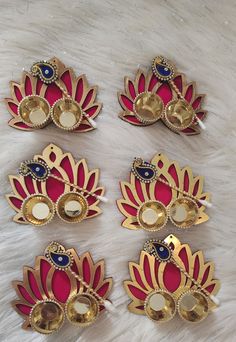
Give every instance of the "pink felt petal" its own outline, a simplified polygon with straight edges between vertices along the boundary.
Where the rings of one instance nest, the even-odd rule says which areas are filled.
[[[19,87],[19,85],[14,85],[13,87],[13,91],[17,100],[20,102],[23,98],[21,91]]]
[[[60,196],[64,193],[65,189],[65,184],[62,182],[51,177],[49,177],[46,181],[46,190],[49,197],[50,197],[53,202],[56,202],[59,197]],[[59,172],[59,171],[54,168],[50,172],[58,177],[63,178]]]
[[[208,286],[204,289],[210,293],[212,293],[212,292],[215,288],[216,284],[212,284]]]
[[[143,265],[145,277],[148,283],[151,288],[154,288],[152,281],[150,266],[148,257],[146,256],[148,255],[145,255]]]
[[[41,293],[40,293],[36,278],[35,277],[34,273],[32,271],[28,270],[27,274],[29,285],[32,291],[32,292],[38,300],[42,300],[43,299]]]
[[[32,85],[30,77],[26,75],[25,80],[24,89],[25,87],[25,94],[26,96],[34,94],[33,93]]]
[[[93,210],[89,210],[87,216],[88,218],[97,214],[97,211]]]
[[[78,169],[77,178],[77,185],[82,188],[84,187],[85,177],[85,172],[84,167],[82,161],[79,165]]]
[[[70,280],[66,272],[59,270],[55,270],[53,274],[52,281],[52,291],[56,299],[61,302],[64,303],[66,302],[70,294],[71,290],[71,285]]]
[[[83,277],[85,282],[89,284],[90,284],[91,278],[91,274],[90,265],[88,260],[86,256],[83,260],[82,266],[83,272]]]
[[[147,294],[143,291],[137,288],[133,285],[128,285],[128,287],[130,291],[134,297],[140,300],[145,300],[147,296]]]
[[[189,85],[186,91],[185,97],[186,101],[190,103],[192,99],[193,95],[193,85]]]
[[[193,191],[193,195],[194,197],[197,193],[199,188],[199,179],[195,184]]]
[[[65,171],[66,172],[70,182],[73,183],[74,183],[74,181],[73,170],[69,159],[67,155],[66,157],[63,158],[60,164],[60,165]]]
[[[136,93],[135,88],[133,82],[129,80],[128,82],[128,86],[129,92],[133,100],[136,98]]]
[[[41,260],[40,261],[40,276],[42,287],[47,297],[49,297],[48,291],[47,288],[47,279],[48,273],[52,266],[51,265],[49,262],[43,259]]]
[[[135,181],[135,185],[136,191],[140,200],[143,202],[145,202],[145,200],[142,189],[140,179],[139,181],[136,177]]]
[[[27,302],[32,305],[36,304],[35,303],[35,302],[29,294],[28,292],[22,285],[18,284],[17,287],[19,291],[22,296],[26,301]]]
[[[148,91],[152,91],[152,90],[158,82],[158,80],[155,75],[152,75],[152,76],[149,83],[148,87]]]
[[[93,205],[96,201],[97,203],[97,198],[94,196],[91,195],[87,197],[86,198],[89,206]],[[102,189],[99,189],[95,191],[94,194],[95,195],[102,195]]]
[[[27,195],[21,184],[17,179],[13,179],[13,183],[16,189],[16,190],[20,197],[25,198],[27,197]]]
[[[93,187],[94,186],[96,173],[94,172],[92,172],[89,178],[86,188],[88,191],[92,191],[91,190]]]
[[[40,92],[43,84],[44,84],[38,77],[36,85],[36,94],[39,95],[40,95]]]
[[[75,95],[75,99],[79,104],[82,98],[84,89],[84,85],[83,78],[79,78],[77,81],[77,83]]]
[[[68,95],[72,95],[72,82],[71,75],[69,71],[70,70],[66,70],[61,76],[60,79],[62,80],[66,87],[67,91],[70,94]]]
[[[189,172],[185,171],[184,176],[184,189],[187,193],[189,190],[189,178],[188,173]]]
[[[34,194],[35,192],[34,186],[33,184],[33,180],[31,176],[28,176],[24,177],[25,184],[27,189],[29,193],[30,194]]]
[[[12,115],[17,116],[18,114],[18,106],[13,100],[9,99],[7,99],[7,104],[9,108],[9,111],[10,109]]]
[[[138,85],[138,92],[141,93],[145,91],[145,77],[143,73],[141,73],[139,78]]]
[[[145,285],[144,285],[140,275],[139,271],[136,266],[133,265],[132,268],[133,268],[133,272],[135,277],[135,279],[141,288],[145,289],[146,291],[146,289]]]
[[[47,101],[48,101],[51,106],[59,99],[62,97],[62,92],[58,86],[54,83],[48,85],[46,90],[45,93],[45,97]]]
[[[22,205],[23,201],[19,199],[14,196],[9,196],[8,199],[12,204],[12,205],[20,210]]]
[[[194,262],[193,278],[196,280],[198,279],[200,268],[199,258],[198,255],[197,255]]]
[[[133,194],[129,187],[125,185],[124,186],[125,190],[129,200],[135,205],[137,206],[139,205],[135,199]]]
[[[105,282],[97,291],[98,294],[102,297],[106,297],[107,293],[109,289],[110,284],[109,282]]]
[[[193,102],[192,104],[192,108],[195,110],[196,110],[200,107],[202,100],[202,96],[198,96]]]
[[[156,200],[161,202],[162,203],[166,206],[171,202],[172,198],[172,192],[171,188],[167,185],[162,183],[163,182],[156,181],[155,190],[155,196]]]
[[[180,250],[179,255],[179,256],[183,263],[185,267],[185,269],[189,274],[189,264],[187,252],[185,247],[184,247]]]
[[[179,76],[176,76],[173,80],[174,83],[180,92],[181,94],[183,89],[182,79],[181,75],[177,75]]]
[[[204,285],[208,278],[209,273],[210,269],[210,266],[208,266],[204,273],[202,280],[201,285]]]
[[[126,121],[130,122],[128,123],[134,124],[139,126],[143,126],[143,124],[133,115],[125,115],[124,117]]]
[[[160,96],[165,105],[169,102],[171,101],[172,97],[172,92],[170,87],[168,83],[163,83],[158,89],[156,93],[157,93],[158,96]]]
[[[17,304],[15,305],[18,310],[24,315],[29,316],[31,311],[32,307],[28,306],[24,304]]]
[[[171,292],[173,292],[177,290],[180,284],[181,279],[181,275],[180,271],[175,265],[171,263],[167,263],[165,268],[163,276],[164,284],[167,290]]]
[[[9,121],[9,125],[15,128],[18,128],[26,130],[32,130],[32,128],[28,126],[24,123],[21,121],[14,121],[14,119],[13,119]]]
[[[128,215],[135,216],[136,218],[137,213],[137,209],[128,204],[124,203],[121,203],[121,205]]]
[[[101,276],[101,265],[97,265],[99,266],[97,267],[94,275],[93,285],[93,289],[96,289],[99,283]]]
[[[84,100],[82,105],[82,109],[85,109],[90,103],[93,97],[95,91],[96,90],[92,88],[92,90],[91,88],[86,96],[85,100]]]
[[[171,176],[173,179],[177,187],[179,186],[179,181],[177,172],[174,164],[173,164],[169,167],[168,172]]]
[[[97,105],[96,104],[92,105],[85,110],[85,113],[91,117],[97,116],[98,114],[101,109],[101,105]]]
[[[120,101],[121,105],[124,110],[128,110],[132,112],[133,110],[133,103],[126,95],[122,94],[120,96]]]

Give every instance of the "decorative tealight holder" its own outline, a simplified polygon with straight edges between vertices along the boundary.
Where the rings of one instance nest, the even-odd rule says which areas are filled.
[[[200,107],[205,95],[197,95],[195,83],[187,83],[184,75],[177,72],[175,66],[168,60],[161,55],[153,59],[151,71],[145,72],[139,69],[133,82],[129,77],[125,77],[124,84],[124,92],[119,92],[118,95],[119,102],[123,110],[119,115],[121,119],[134,125],[140,126],[144,126],[152,124],[160,120],[169,128],[176,133],[180,133],[188,135],[192,135],[200,133],[200,128],[205,130],[205,126],[202,121],[205,119],[207,112]]]
[[[129,263],[129,270],[131,279],[124,281],[124,286],[127,293],[131,300],[128,308],[132,313],[144,315],[156,323],[166,322],[172,319],[177,312],[184,321],[192,323],[196,323],[205,319],[211,311],[219,305],[219,302],[215,296],[218,292],[220,288],[220,282],[213,278],[214,274],[214,264],[211,262],[205,262],[202,250],[194,253],[188,244],[182,244],[172,233],[163,240],[153,239],[146,241],[138,263],[132,262]]]
[[[19,299],[12,302],[13,308],[25,319],[22,328],[35,330],[37,332],[43,334],[50,334],[59,330],[66,319],[72,324],[82,328],[87,326],[93,324],[101,312],[112,307],[111,302],[107,299],[112,287],[113,282],[112,278],[105,278],[105,265],[103,259],[95,264],[89,252],[83,253],[80,257],[73,248],[66,250],[64,246],[56,242],[51,242],[46,249],[43,256],[37,256],[34,268],[25,266],[23,269],[23,281],[14,281],[13,284]]]
[[[98,215],[102,212],[98,205],[100,201],[107,202],[107,198],[103,196],[104,194],[104,187],[98,186],[99,178],[99,169],[89,171],[88,166],[84,158],[77,163],[70,153],[65,153],[56,145],[50,144],[43,150],[42,155],[35,155],[32,160],[28,160],[21,163],[19,170],[19,176],[9,176],[9,178],[13,193],[7,195],[7,199],[10,205],[17,213],[13,220],[18,223],[31,224],[35,226],[42,226],[50,222],[56,213],[59,218],[68,223],[78,223],[85,219],[94,217]]]
[[[47,61],[43,61],[37,62],[32,65],[30,73],[25,71],[23,73],[21,83],[10,82],[11,96],[13,97],[5,99],[9,112],[13,117],[9,122],[9,126],[22,130],[28,131],[44,127],[53,121],[57,127],[67,131],[78,132],[85,132],[96,128],[96,124],[94,120],[99,113],[102,107],[101,103],[96,102],[97,86],[90,87],[85,75],[76,77],[72,68],[67,67],[58,59],[55,57]]]
[[[129,182],[120,182],[121,191],[123,198],[117,201],[118,208],[125,217],[122,226],[126,228],[135,230],[142,229],[149,231],[159,231],[166,225],[169,219],[176,227],[182,229],[187,229],[195,225],[201,224],[209,219],[208,215],[205,212],[206,207],[211,207],[210,198],[210,193],[203,192],[204,177],[200,176],[193,176],[193,172],[189,166],[181,168],[178,162],[169,160],[164,154],[156,154],[153,158],[150,163],[142,160],[141,158],[135,158],[131,169]]]

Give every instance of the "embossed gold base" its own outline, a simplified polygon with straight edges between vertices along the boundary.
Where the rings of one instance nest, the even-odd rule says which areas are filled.
[[[82,293],[84,294],[78,294],[70,298],[67,303],[66,308],[66,315],[68,319],[72,324],[80,326],[87,326],[93,323],[97,319],[99,312],[99,304],[96,298],[90,294],[86,293]]]
[[[160,289],[155,291],[151,292],[146,299],[144,306],[144,309],[146,314],[148,318],[156,322],[166,322],[173,318],[175,314],[176,310],[176,304],[174,299],[172,295],[168,292]]]
[[[190,198],[186,197],[181,197],[183,198],[179,198],[173,202],[171,204],[168,211],[169,211],[169,216],[172,223],[176,226],[180,228],[189,228],[194,225],[197,221],[199,216],[199,211],[198,206],[196,202]]]
[[[51,119],[50,114],[50,106],[47,100],[39,96],[35,95],[33,96],[28,96],[23,98],[19,105],[18,109],[18,113],[24,123],[33,128],[41,128],[48,124],[48,123]]]
[[[59,217],[64,221],[70,223],[78,223],[82,221],[86,216],[88,211],[88,205],[87,201],[84,196],[78,193],[74,192],[68,192],[70,193],[63,194],[58,200],[56,206],[56,210]]]
[[[44,195],[39,194],[37,195],[33,195],[29,197],[23,202],[22,209],[21,209],[24,217],[29,223],[34,225],[37,226],[41,226],[46,224],[50,222],[54,215],[55,209],[54,210],[54,205],[50,198]]]
[[[48,300],[46,301],[40,302],[35,305],[32,309],[30,315],[30,323],[32,328],[36,331],[43,334],[50,334],[57,331],[62,325],[64,321],[64,312],[61,306],[57,303],[53,301]]]
[[[134,102],[134,112],[137,117],[142,123],[147,124],[151,124],[159,120],[161,117],[163,113],[164,107],[163,101],[161,99],[157,94],[149,92],[145,92],[140,94],[136,97],[136,98]]]
[[[191,290],[182,295],[178,301],[178,311],[181,318],[187,321],[195,323],[199,322],[206,318],[208,316],[209,308],[208,301],[206,297],[202,292],[196,291],[191,291]]]
[[[139,209],[137,215],[137,219],[142,228],[149,231],[157,231],[161,229],[166,225],[168,217],[167,215],[167,211],[165,207],[161,202],[155,201],[148,201],[143,204]]]
[[[66,130],[73,130],[77,128],[80,124],[83,117],[83,113],[81,108],[79,104],[75,101],[69,98],[63,98],[65,99],[60,99],[54,104],[52,109],[51,112],[51,116],[54,123],[60,128]]]
[[[170,102],[166,105],[164,118],[166,123],[168,127],[175,131],[181,131],[187,128],[193,123],[195,115],[195,113],[192,107],[188,102],[183,99],[178,99]]]

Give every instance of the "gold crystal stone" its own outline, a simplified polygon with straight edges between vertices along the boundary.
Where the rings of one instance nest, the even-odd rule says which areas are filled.
[[[198,219],[199,215],[199,211],[198,206],[196,202],[190,198],[186,197],[183,197],[176,200],[170,205],[169,212],[170,219],[174,224],[180,228],[188,228],[195,224]]]
[[[199,291],[190,291],[181,296],[178,303],[178,311],[181,317],[182,318],[190,322],[197,322],[201,321],[205,318],[207,317],[209,310],[208,301],[205,295]]]
[[[168,126],[173,129],[179,131],[183,130],[190,126],[193,122],[195,115],[194,109],[192,107],[188,102],[183,99],[178,99],[172,101],[168,103],[165,109],[165,119],[167,123]]]
[[[42,98],[38,96],[27,96],[20,102],[18,110],[20,116],[23,122],[27,124],[29,126],[35,128],[39,128],[45,126],[50,120],[50,106],[46,99]]]
[[[156,290],[156,291],[151,292],[148,296],[145,302],[145,306],[144,307],[146,315],[152,320],[158,322],[165,322],[173,318],[174,315],[176,310],[176,306],[175,301],[173,297],[169,292],[160,290]]]
[[[54,105],[51,112],[52,119],[55,124],[60,128],[67,130],[73,130],[79,126],[81,122],[83,115],[82,109],[78,103],[71,99],[67,98],[65,99],[59,99]]]
[[[145,92],[140,94],[139,94],[135,100],[134,105],[134,111],[138,119],[142,122],[146,124],[150,124],[155,122],[160,119],[163,112],[164,106],[164,105],[161,99],[157,94],[149,92]]]
[[[64,313],[62,308],[58,303],[50,301],[44,301],[46,302],[41,302],[35,305],[32,310],[30,316],[30,323],[33,329],[40,333],[45,334],[50,334],[56,331],[62,326],[64,319]]]
[[[150,202],[145,202],[140,208],[138,211],[137,218],[139,223],[142,227],[143,229],[151,231],[155,231],[159,230],[165,226],[167,219],[167,211],[165,207],[161,202],[155,201],[148,201]]]
[[[36,226],[39,226],[47,224],[52,218],[54,214],[54,206],[51,200],[46,196],[39,194],[41,195],[33,195],[27,198],[24,202],[22,207],[22,211],[25,219],[30,223]]]
[[[95,297],[87,293],[83,293],[85,294],[78,294],[70,298],[67,303],[66,308],[66,315],[69,321],[73,324],[81,326],[86,326],[92,324],[96,319],[99,313],[99,306],[98,302]]]
[[[86,217],[88,210],[88,205],[87,201],[84,196],[78,193],[74,192],[70,192],[65,194],[64,194],[58,199],[56,207],[57,213],[60,218],[65,221],[69,223],[77,223],[81,221]]]

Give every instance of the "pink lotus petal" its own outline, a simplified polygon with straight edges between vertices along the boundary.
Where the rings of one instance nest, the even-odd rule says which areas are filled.
[[[164,284],[166,288],[169,292],[173,292],[177,290],[180,284],[181,280],[181,273],[179,269],[173,264],[171,263],[167,263],[164,271],[163,278]]]
[[[44,83],[38,78],[37,80],[36,87],[36,95],[40,95],[41,90]]]
[[[84,102],[83,100],[82,109],[85,109],[90,103],[93,98],[95,90],[93,87],[92,89],[90,89],[86,96]]]
[[[93,285],[92,288],[95,289],[96,289],[101,279],[101,265],[99,264],[96,269],[94,275]]]
[[[148,91],[152,91],[152,90],[156,85],[158,82],[158,78],[154,75],[152,75],[151,79],[150,79],[148,87]]]
[[[32,307],[28,306],[27,305],[18,303],[19,304],[15,304],[16,308],[24,315],[29,316],[31,311]]]
[[[35,302],[32,298],[28,292],[25,288],[25,287],[19,284],[18,283],[17,287],[19,291],[22,296],[29,304],[34,305],[35,303]]]
[[[143,73],[141,73],[139,78],[138,85],[138,92],[141,93],[145,91],[145,77]]]
[[[201,282],[201,286],[202,284],[203,286],[208,279],[209,274],[210,270],[210,266],[208,266],[205,271]]]
[[[128,89],[131,96],[133,100],[136,98],[136,93],[134,85],[132,81],[130,79],[128,82]]]
[[[84,187],[85,177],[85,173],[84,166],[82,162],[80,162],[78,167],[77,176],[77,185],[82,188]]]
[[[128,198],[134,205],[139,206],[139,205],[135,199],[133,194],[129,187],[128,186],[124,184],[124,187],[127,194]]]
[[[210,293],[212,293],[214,291],[216,284],[212,284],[208,286],[204,289]]]
[[[91,191],[94,186],[96,178],[96,172],[92,172],[90,176],[89,175],[89,179],[87,183],[86,189],[89,191]]]
[[[39,289],[36,278],[35,277],[34,273],[30,270],[27,271],[27,276],[30,288],[31,288],[32,292],[38,300],[42,300],[43,298],[39,290]]]
[[[126,121],[132,124],[140,126],[143,126],[143,122],[142,124],[134,115],[126,115],[122,117],[126,120],[124,121]]]
[[[59,197],[64,193],[65,189],[65,184],[62,182],[51,177],[49,177],[46,181],[46,190],[48,195],[54,203],[55,202],[56,202]],[[57,169],[53,168],[51,171],[51,173],[63,179],[62,175],[61,175]]]
[[[145,277],[147,281],[147,282],[151,288],[154,288],[154,286],[152,282],[151,271],[148,257],[147,256],[146,254],[144,257],[143,266]]]
[[[87,216],[87,218],[91,217],[95,215],[97,215],[97,211],[93,210],[89,210]]]
[[[177,76],[173,79],[173,81],[174,83],[180,92],[181,94],[183,90],[182,77],[183,76],[179,75]]]
[[[134,297],[140,300],[144,300],[143,301],[146,299],[147,295],[146,293],[133,285],[129,284],[128,287],[130,291]]]
[[[15,118],[11,119],[8,123],[10,126],[18,129],[26,130],[31,131],[32,129],[32,128],[28,126],[19,119],[18,118]]]
[[[84,82],[82,77],[81,77],[77,79],[77,84],[75,94],[75,99],[80,105],[80,102],[83,96],[84,88]]]
[[[110,282],[108,281],[104,283],[97,291],[98,294],[102,297],[106,297],[107,293],[109,290],[110,286]]]
[[[20,87],[18,84],[14,84],[13,89],[13,91],[17,100],[20,102],[23,98]]]
[[[68,95],[72,95],[72,79],[71,74],[69,70],[66,70],[60,77],[60,78],[63,82],[64,83],[68,93],[70,94]]]
[[[198,279],[200,268],[200,264],[198,255],[197,255],[194,262],[193,278],[196,280]]]
[[[46,260],[45,259],[41,259],[40,262],[40,276],[42,287],[47,297],[49,298],[49,294],[47,288],[47,280],[48,274],[50,270],[52,267],[50,263]]]
[[[133,110],[133,103],[126,95],[122,94],[120,94],[120,103],[122,107],[124,110],[128,110],[132,112]]]
[[[26,96],[31,95],[33,94],[33,90],[31,80],[29,76],[27,74],[25,77],[25,85],[24,83],[25,94]]]
[[[34,194],[36,192],[34,187],[33,180],[31,176],[25,176],[24,179],[25,185],[29,193],[30,194]]]
[[[179,180],[175,165],[173,164],[169,167],[168,172],[171,176],[173,179],[176,186],[179,187]]]
[[[20,210],[22,205],[23,201],[13,195],[9,195],[11,196],[8,196],[8,200],[11,202],[14,207]]]
[[[6,104],[10,113],[13,117],[16,117],[18,114],[18,105],[11,99],[7,99],[9,98],[5,99]]]
[[[44,96],[51,106],[58,100],[61,98],[62,98],[62,92],[58,86],[54,83],[48,85]]]
[[[187,193],[189,190],[189,176],[187,171],[185,171],[184,174],[184,189]]]
[[[70,182],[73,183],[74,183],[74,176],[73,171],[70,160],[68,156],[65,156],[62,160],[60,164],[60,165],[65,171],[68,177]]]
[[[91,273],[90,264],[87,257],[84,257],[83,260],[82,264],[83,276],[84,281],[88,284],[90,284],[91,278]]]
[[[135,277],[135,279],[140,287],[144,289],[145,290],[147,290],[144,284],[140,275],[140,273],[136,265],[132,265],[133,272]]]
[[[98,201],[96,197],[91,195],[90,195],[86,197],[86,199],[88,203],[89,206],[91,206]],[[102,195],[103,191],[103,189],[99,189],[94,192],[92,193],[95,195]]]
[[[160,96],[164,104],[165,105],[172,100],[173,94],[172,96],[172,91],[170,85],[168,83],[164,83],[157,89],[156,93],[159,97]]]
[[[193,102],[192,104],[192,108],[195,110],[199,109],[200,106],[203,98],[202,96],[198,96]]]
[[[185,269],[189,274],[189,262],[187,252],[185,247],[184,247],[180,250],[179,255],[179,256],[183,263],[185,267]]]
[[[25,198],[27,197],[27,195],[24,189],[18,179],[14,178],[12,179],[13,183],[14,187],[15,185],[16,190],[20,197]]]
[[[51,285],[53,294],[58,301],[64,303],[65,303],[70,295],[71,289],[71,283],[69,278],[66,272],[59,270],[55,270],[52,277],[52,281]]]
[[[141,181],[136,178],[135,179],[135,187],[137,194],[139,198],[142,202],[145,202],[145,198],[144,197],[142,188],[141,183]]]
[[[168,185],[161,183],[163,182],[156,181],[155,188],[155,198],[156,200],[161,202],[162,203],[166,206],[171,202],[172,198],[172,190]],[[165,177],[161,177],[162,179]]]
[[[185,94],[185,98],[187,102],[191,103],[191,102],[193,95],[193,86],[194,85],[190,84],[187,89]]]
[[[127,213],[132,216],[136,217],[137,213],[137,208],[135,208],[130,205],[125,203],[121,203],[121,205],[126,212]]]

